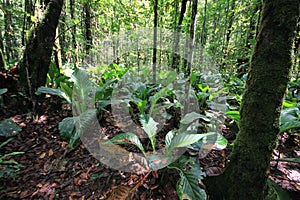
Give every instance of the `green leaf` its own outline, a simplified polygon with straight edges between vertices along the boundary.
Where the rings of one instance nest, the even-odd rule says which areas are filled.
[[[296,128],[300,128],[300,121],[297,119],[299,119],[300,111],[297,107],[291,107],[293,108],[289,108],[282,110],[281,114],[280,123],[280,133],[281,133],[290,129]]]
[[[9,139],[0,144],[0,149],[14,139],[15,138],[9,138]]]
[[[159,99],[166,96],[168,94],[169,90],[168,88],[163,88],[160,90],[151,97],[150,102],[151,100],[150,107],[150,114],[151,114],[154,107]]]
[[[176,131],[172,130],[168,132],[165,137],[165,148],[167,149],[170,145],[174,136],[175,136],[175,132]]]
[[[94,105],[94,95],[91,95],[91,92],[93,92],[93,84],[88,75],[83,71],[79,69],[78,69],[76,70],[75,70],[71,77],[71,79],[74,83],[73,90],[73,102],[75,98],[75,101],[73,105],[73,112],[79,115],[84,112],[92,106]]]
[[[218,133],[216,133],[217,135],[217,141],[215,143],[215,147],[220,150],[225,149],[228,143],[227,139],[225,137]]]
[[[0,136],[3,136],[10,137],[21,131],[22,129],[15,124],[13,120],[9,119],[5,119],[0,122]]]
[[[180,171],[180,179],[178,182],[176,187],[178,195],[181,200],[185,199],[196,200],[202,200],[207,199],[207,196],[205,192],[206,191],[201,188],[200,188],[198,183],[205,175],[205,174],[201,169],[194,158],[188,158],[184,156],[182,156],[178,161],[174,163],[169,167],[174,168],[175,168]],[[189,166],[188,170],[186,167],[187,163]]]
[[[193,122],[193,121],[197,119],[204,118],[206,119],[207,118],[203,115],[199,114],[195,112],[192,112],[187,114],[182,118],[184,119],[181,119],[180,123],[185,124],[189,124]]]
[[[128,133],[122,133],[117,135],[111,139],[107,142],[105,143],[109,143],[110,142],[114,144],[132,144],[139,148],[146,157],[145,151],[140,140],[139,140],[138,136],[133,133],[126,132]]]
[[[61,136],[67,139],[73,138],[71,137],[74,135],[75,131],[75,124],[76,122],[74,117],[66,117],[68,118],[64,118],[59,124],[59,129]]]
[[[1,89],[0,90],[0,95],[1,95],[7,92],[9,90],[7,88],[3,88]]]
[[[47,94],[56,95],[62,98],[63,98],[70,104],[72,103],[71,99],[67,96],[67,94],[63,92],[59,89],[51,88],[49,88],[42,86],[40,87],[39,87],[35,94],[38,95],[43,93]]]
[[[168,151],[171,151],[175,148],[181,147],[185,147],[196,142],[205,137],[217,134],[218,133],[212,132],[211,132],[203,134],[192,134],[197,132],[196,131],[186,131],[186,132],[178,134],[177,135],[173,137],[172,141],[168,149]]]
[[[298,105],[294,102],[291,102],[286,100],[284,101],[283,102],[283,108],[290,108],[295,107]]]
[[[73,91],[74,90],[65,83],[64,82],[60,82],[61,91],[66,94],[66,97],[67,95],[70,100],[72,97]]]
[[[275,161],[288,162],[300,163],[300,158],[282,158],[278,159],[275,159]]]
[[[239,125],[240,119],[240,112],[238,111],[229,111],[224,114],[226,115],[237,122]]]
[[[152,117],[149,117],[145,115],[142,115],[140,119],[142,124],[142,129],[145,131],[149,138],[154,138],[157,132],[157,127],[158,123],[154,121]]]
[[[97,119],[97,110],[95,109],[90,109],[80,114],[81,115],[77,118],[76,119],[76,128],[77,132],[83,133],[82,132],[84,131],[89,127],[92,122],[98,122]]]
[[[289,196],[288,192],[283,189],[276,183],[272,180],[269,178],[268,177],[267,182],[268,186],[275,191],[277,196],[277,200],[291,200],[293,199]]]
[[[1,159],[5,159],[7,157],[17,155],[23,154],[26,152],[11,152],[13,153],[8,153],[2,156]]]

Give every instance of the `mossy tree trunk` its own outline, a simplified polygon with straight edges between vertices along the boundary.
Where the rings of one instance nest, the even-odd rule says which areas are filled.
[[[55,40],[56,30],[58,23],[63,4],[63,0],[51,0],[47,5],[45,12],[44,17],[39,23],[36,28],[32,31],[25,49],[22,61],[19,66],[20,72],[20,85],[23,90],[28,94],[32,96],[36,90],[40,86],[44,86],[46,82],[47,72],[48,74],[54,42]]]
[[[230,156],[230,161],[224,174],[216,178],[214,184],[209,189],[216,199],[264,199],[267,191],[266,181],[269,175],[270,161],[273,149],[274,149],[279,131],[279,121],[283,98],[288,84],[292,62],[291,52],[296,29],[297,21],[299,17],[299,0],[264,0],[260,24],[259,33],[256,38],[257,42],[253,54],[250,71],[249,73],[240,113],[241,113],[240,130],[239,134],[234,144],[233,152]]]

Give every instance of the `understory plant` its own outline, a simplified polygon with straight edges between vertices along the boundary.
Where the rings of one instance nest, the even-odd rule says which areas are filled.
[[[14,161],[12,157],[16,155],[23,154],[25,153],[23,152],[12,152],[8,153],[3,153],[5,154],[0,153],[0,179],[3,178],[15,178],[19,173],[20,167],[21,169],[22,165],[15,161]],[[1,149],[15,138],[12,138],[22,130],[10,119],[5,119],[0,122],[0,137],[4,137],[9,139],[0,144],[0,149]]]
[[[184,156],[180,157],[176,162],[172,163],[175,160],[172,160],[174,155],[172,153],[179,149],[186,148],[201,151],[201,145],[206,144],[211,144],[219,147],[220,148],[225,148],[227,144],[227,140],[222,136],[216,132],[207,132],[205,133],[197,131],[199,127],[204,126],[198,121],[209,121],[209,117],[195,112],[186,113],[179,122],[180,126],[178,129],[173,129],[166,134],[164,140],[164,149],[163,153],[156,151],[157,144],[162,142],[157,139],[158,127],[159,123],[155,119],[155,115],[163,108],[177,107],[180,111],[183,105],[174,99],[170,102],[170,95],[174,95],[172,88],[168,87],[169,83],[175,81],[176,75],[170,74],[166,85],[163,84],[157,85],[143,83],[138,81],[127,81],[133,84],[133,89],[127,89],[131,92],[126,93],[123,102],[127,103],[128,108],[132,113],[132,102],[138,110],[138,121],[150,142],[152,151],[151,153],[147,152],[146,151],[144,146],[138,135],[132,132],[126,132],[118,134],[104,143],[109,144],[123,144],[136,146],[147,160],[151,170],[158,170],[165,167],[169,167],[178,170],[181,177],[177,185],[177,189],[180,199],[206,199],[206,194],[204,190],[199,187],[198,181],[204,177],[204,174],[201,170],[195,159]],[[158,102],[160,106],[157,106]]]

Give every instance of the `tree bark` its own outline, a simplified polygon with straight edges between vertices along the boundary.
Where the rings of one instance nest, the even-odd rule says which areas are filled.
[[[184,15],[186,11],[187,0],[182,0],[180,16],[179,17],[178,25],[176,27],[174,33],[174,47],[172,55],[172,68],[177,70],[178,72],[179,70],[179,60],[180,58],[178,54],[179,54],[179,48],[180,36],[181,28],[184,17]]]
[[[58,24],[59,17],[62,9],[63,4],[63,0],[51,0],[48,4],[46,11],[45,9],[44,18],[39,23],[36,28],[32,31],[25,49],[22,61],[19,67],[20,69],[20,86],[26,93],[26,94],[31,96],[36,90],[39,86],[45,86],[47,74],[49,70],[49,66],[51,59],[52,52],[55,39],[56,31]]]
[[[216,178],[215,183],[210,189],[212,195],[215,195],[215,199],[264,199],[267,193],[267,189],[266,182],[269,175],[270,161],[273,149],[274,149],[279,131],[279,121],[283,98],[288,84],[292,62],[291,54],[292,46],[295,35],[297,21],[299,17],[299,0],[264,0],[259,32],[251,63],[251,67],[246,84],[241,111],[240,131],[234,145],[233,151],[230,156],[230,161],[224,174]]]
[[[74,0],[70,0],[70,9],[71,19],[73,20],[74,24],[73,24],[71,33],[72,37],[72,43],[74,51],[74,56],[73,54],[72,59],[74,59],[74,63],[76,68],[80,67],[79,66],[78,48],[78,45],[76,40],[77,28],[77,22],[75,22],[75,10],[76,12],[75,6],[75,2]]]
[[[88,54],[92,46],[92,39],[91,22],[91,12],[89,3],[88,1],[84,3],[85,19],[84,17],[85,29],[85,38],[86,42],[85,49],[85,53]]]
[[[156,73],[157,57],[157,36],[158,20],[158,0],[154,0],[154,21],[153,38],[153,50],[152,63],[153,83],[154,85],[156,82]]]
[[[14,51],[14,47],[17,47],[14,33],[13,14],[10,9],[11,5],[12,6],[9,0],[5,0],[5,10],[4,15],[5,31],[5,35],[4,33],[5,39],[5,52],[7,60],[8,61],[12,60],[10,59],[16,59],[17,57],[17,53],[15,49]]]

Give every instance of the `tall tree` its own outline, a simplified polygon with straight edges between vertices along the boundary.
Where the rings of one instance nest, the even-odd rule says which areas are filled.
[[[182,24],[184,17],[184,15],[186,11],[187,4],[187,0],[182,0],[181,9],[179,18],[177,26],[175,27],[174,36],[174,47],[172,55],[172,68],[178,70],[179,72],[179,58],[180,60],[178,53],[179,55],[179,49],[180,35]]]
[[[34,6],[32,0],[25,0],[24,7],[23,25],[22,30],[22,45],[25,45],[26,38],[27,32],[30,28],[33,20],[32,19],[34,15]]]
[[[75,0],[70,0],[70,10],[71,18],[74,24],[72,24],[72,29],[71,33],[72,37],[72,43],[74,51],[72,57],[72,59],[74,59],[75,66],[78,67],[79,65],[78,48],[78,44],[76,39],[77,31],[77,25],[76,27],[77,23],[75,17],[76,10],[75,7]]]
[[[3,69],[5,69],[6,66],[4,65],[6,65],[5,60],[4,53],[3,55],[4,47],[2,35],[1,31],[0,33],[0,70]]]
[[[87,2],[84,2],[84,11],[85,15],[84,19],[85,27],[85,38],[86,42],[85,49],[86,52],[84,53],[89,53],[90,48],[91,50],[92,43],[92,39],[91,22],[91,10],[90,6],[89,1],[85,1]]]
[[[210,189],[215,191],[210,194],[214,195],[220,194],[217,199],[265,199],[267,189],[266,182],[269,175],[270,161],[273,149],[275,146],[279,129],[279,121],[283,98],[288,84],[290,72],[292,64],[291,52],[296,30],[297,21],[299,18],[299,0],[264,0],[263,5],[260,24],[259,33],[256,38],[257,42],[253,54],[250,70],[247,81],[241,109],[240,131],[234,144],[233,151],[230,156],[230,161],[224,174],[216,178],[215,183]]]
[[[63,0],[51,0],[48,4],[44,14],[44,18],[38,24],[36,28],[32,31],[25,49],[22,61],[19,66],[20,72],[20,85],[24,91],[32,97],[32,95],[40,85],[41,86],[45,85],[46,81],[47,74],[49,70],[49,66],[51,59],[52,51],[55,39],[56,31],[58,24],[59,17],[62,9],[63,4]]]
[[[157,58],[157,37],[158,21],[158,0],[154,0],[154,21],[153,38],[153,51],[152,62],[153,66],[152,67],[153,79],[153,83],[156,83],[156,74]]]
[[[11,59],[16,59],[17,52],[16,51],[14,47],[16,47],[16,42],[14,33],[13,20],[13,14],[10,8],[12,7],[10,0],[5,0],[5,10],[4,14],[5,32],[5,43],[6,43],[5,47],[5,51],[6,57],[8,61]]]

